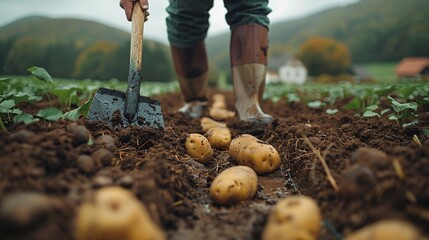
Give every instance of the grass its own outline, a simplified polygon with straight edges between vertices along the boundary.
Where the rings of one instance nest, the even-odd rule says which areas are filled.
[[[394,62],[387,62],[385,63],[370,63],[359,65],[361,67],[365,68],[374,78],[377,82],[395,82],[397,79],[395,72],[395,69],[398,63]]]

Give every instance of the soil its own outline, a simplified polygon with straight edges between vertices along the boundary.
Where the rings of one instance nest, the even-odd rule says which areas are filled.
[[[14,125],[0,133],[0,239],[74,239],[73,233],[75,213],[80,203],[95,190],[105,186],[118,185],[131,190],[147,208],[155,222],[165,230],[168,239],[260,239],[270,210],[278,201],[291,195],[306,195],[315,199],[321,208],[323,219],[320,239],[340,239],[355,230],[382,219],[393,218],[406,220],[429,236],[429,141],[422,131],[423,127],[429,127],[428,115],[422,112],[419,125],[404,129],[394,122],[382,118],[361,119],[349,112],[327,115],[324,111],[311,109],[300,103],[294,103],[263,101],[262,108],[276,119],[269,125],[263,126],[231,120],[226,121],[234,136],[245,133],[249,133],[274,146],[282,157],[282,167],[273,173],[259,177],[258,190],[255,198],[229,207],[216,206],[208,196],[210,184],[221,171],[236,164],[226,151],[215,150],[213,160],[204,165],[195,161],[186,154],[184,141],[188,133],[203,133],[198,119],[191,119],[175,111],[183,102],[178,92],[155,97],[161,102],[165,123],[163,132],[141,127],[113,128],[99,122],[91,122],[83,118],[74,123],[69,121],[47,122],[41,121],[28,125]],[[103,147],[113,152],[113,159],[102,160],[102,164],[88,165],[84,159]],[[325,160],[341,191],[336,191],[327,179],[324,169],[315,152],[310,147],[307,138]],[[357,150],[362,147],[374,148],[383,152],[366,161],[356,160]],[[88,144],[70,126],[76,124],[87,127],[93,142]],[[229,110],[233,108],[233,97],[231,91],[222,92],[226,97]],[[114,138],[114,146],[98,141],[105,134]],[[414,134],[420,139],[422,145],[417,144],[413,139]],[[212,89],[210,95],[219,92]]]

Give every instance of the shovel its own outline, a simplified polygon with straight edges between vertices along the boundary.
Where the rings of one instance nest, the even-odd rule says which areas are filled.
[[[164,121],[159,101],[144,96],[140,96],[141,73],[142,61],[143,39],[143,34],[145,14],[137,2],[134,6],[133,10],[132,21],[131,46],[130,53],[130,62],[128,80],[128,85],[126,93],[119,91],[105,88],[101,88],[97,91],[90,108],[88,115],[89,120],[94,121],[102,121],[112,126],[118,126],[126,127],[131,125],[144,126],[160,129],[164,129]]]

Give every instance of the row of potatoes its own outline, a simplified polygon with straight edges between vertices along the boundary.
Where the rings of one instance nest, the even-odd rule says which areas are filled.
[[[111,186],[102,188],[95,192],[93,196],[81,204],[77,213],[75,225],[75,236],[77,240],[162,240],[166,239],[165,233],[152,221],[146,208],[129,190],[119,187]],[[302,196],[289,196],[276,204],[272,209],[262,235],[262,240],[314,240],[318,239],[321,226],[322,217],[319,208],[314,200],[308,197]],[[425,239],[417,229],[409,223],[399,220],[384,220],[365,227],[347,236],[344,240],[390,240],[394,239],[409,240],[421,240]]]
[[[274,147],[259,140],[251,135],[245,134],[232,139],[232,135],[225,123],[215,121],[209,118],[201,118],[201,126],[206,135],[196,134],[191,134],[187,137],[185,145],[188,154],[197,161],[204,164],[211,160],[213,156],[213,149],[227,150],[231,156],[239,165],[227,169],[221,172],[213,181],[210,188],[210,196],[217,205],[229,205],[243,201],[253,199],[257,191],[258,179],[257,174],[265,174],[273,172],[279,168],[281,163],[280,155]],[[166,238],[165,234],[151,219],[144,205],[128,190],[118,187],[106,187],[97,191],[92,198],[84,202],[79,208],[76,220],[76,240],[162,240]],[[315,200],[305,196],[289,196],[276,204],[272,209],[262,235],[262,240],[314,240],[318,239],[321,227],[322,214]],[[364,228],[348,236],[345,240],[388,240],[393,239],[414,240],[423,239],[418,230],[408,223],[397,220],[385,220]],[[213,104],[209,115],[216,120],[222,120],[232,117],[234,113],[226,109],[225,99],[223,95],[215,95]]]

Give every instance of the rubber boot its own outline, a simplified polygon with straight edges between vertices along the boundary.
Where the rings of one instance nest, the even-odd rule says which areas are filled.
[[[264,113],[259,104],[262,99],[265,86],[265,81],[267,70],[268,31],[265,27],[257,24],[247,24],[232,29],[230,51],[232,74],[236,113],[240,120],[250,122],[256,122],[266,124],[272,123],[272,116]]]
[[[171,50],[177,79],[178,79],[182,95],[184,99],[185,103],[178,111],[184,113],[193,118],[198,118],[207,115],[208,111],[207,91],[208,81],[208,63],[206,51],[203,41],[189,47],[182,48],[171,46]]]

